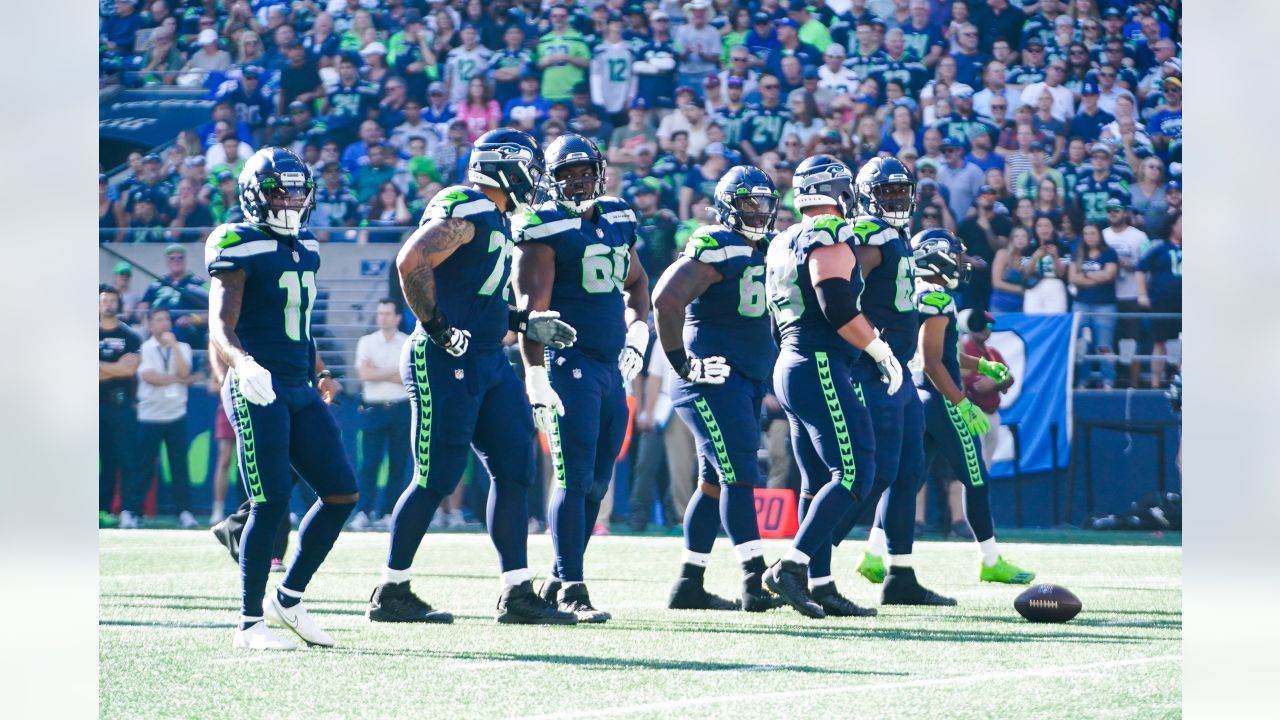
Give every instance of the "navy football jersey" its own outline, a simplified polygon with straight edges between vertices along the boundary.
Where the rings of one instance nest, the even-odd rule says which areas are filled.
[[[916,352],[919,324],[913,299],[915,276],[911,250],[901,232],[879,218],[863,215],[853,221],[854,242],[858,246],[878,247],[882,256],[880,264],[869,272],[864,281],[861,308],[873,326],[877,328],[899,362],[905,367]],[[857,363],[875,369],[875,361],[863,354]]]
[[[941,359],[948,374],[957,386],[962,388],[959,360],[960,347],[959,342],[957,312],[954,299],[945,289],[933,284],[919,281],[915,287],[914,302],[922,325],[933,317],[945,317],[947,321]],[[926,375],[924,380],[925,388],[936,391],[936,388]]]
[[[810,255],[816,248],[854,242],[853,225],[844,219],[833,215],[805,217],[771,241],[767,255],[766,287],[770,311],[780,330],[783,348],[804,352],[824,351],[841,353],[854,358],[861,352],[841,337],[822,312],[806,265]],[[863,284],[859,271],[855,270],[850,282],[855,301],[860,309]]]
[[[687,307],[684,328],[684,344],[696,357],[723,356],[734,372],[755,380],[762,380],[769,376],[773,362],[773,342],[768,318],[765,288],[765,255],[738,234],[717,224],[697,229],[685,245],[683,256],[712,266],[723,275],[723,279],[712,284]]]
[[[319,244],[310,231],[304,228],[297,238],[274,235],[252,223],[223,224],[212,231],[206,243],[205,260],[210,275],[242,270],[246,277],[241,308],[235,331],[245,351],[277,379],[296,382],[309,380],[314,364],[311,320],[317,294],[316,273],[320,267]]]
[[[1129,197],[1128,183],[1114,172],[1102,181],[1097,180],[1092,171],[1087,171],[1077,181],[1073,193],[1076,203],[1083,209],[1085,223],[1100,223],[1104,225],[1108,222],[1106,204],[1110,199],[1115,198],[1127,201]]]
[[[495,350],[501,348],[508,326],[512,242],[510,224],[507,218],[480,189],[454,185],[443,189],[434,196],[425,209],[419,224],[424,224],[433,219],[466,219],[475,225],[473,240],[458,248],[434,270],[438,306],[452,326],[471,332],[471,344],[474,350]]]
[[[549,245],[555,252],[555,270],[550,309],[560,313],[560,319],[573,326],[578,334],[574,349],[603,361],[614,362],[623,349],[626,330],[624,316],[623,287],[629,271],[630,252],[635,242],[637,223],[635,214],[623,199],[602,195],[596,202],[594,220],[576,214],[554,201],[543,202],[524,215],[515,233],[516,243],[539,243]]]

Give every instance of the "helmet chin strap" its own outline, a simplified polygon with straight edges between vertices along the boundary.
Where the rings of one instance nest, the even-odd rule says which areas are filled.
[[[278,211],[267,211],[265,223],[271,229],[284,234],[295,236],[299,234],[301,222],[301,210],[282,209]]]

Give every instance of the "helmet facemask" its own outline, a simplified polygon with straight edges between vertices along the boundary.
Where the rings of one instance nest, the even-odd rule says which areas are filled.
[[[282,235],[297,236],[304,225],[314,204],[314,182],[301,172],[281,172],[278,177],[269,177],[262,180],[257,187],[259,215],[257,222]]]
[[[605,179],[603,169],[603,162],[584,161],[561,165],[554,170],[553,182],[549,183],[551,196],[560,204],[576,213],[581,214],[588,211],[594,206],[597,199],[604,194]]]
[[[949,242],[939,239],[927,241],[913,252],[912,260],[918,277],[953,290],[959,287],[967,278],[969,267],[967,263],[963,263],[959,252],[953,249]]]
[[[757,242],[763,240],[773,229],[777,218],[778,200],[776,196],[763,194],[747,194],[734,197],[731,203],[733,210],[728,221],[733,229],[749,239]]]
[[[889,182],[871,186],[863,191],[863,211],[867,214],[880,218],[895,228],[903,229],[909,224],[915,205],[915,184],[910,182]]]

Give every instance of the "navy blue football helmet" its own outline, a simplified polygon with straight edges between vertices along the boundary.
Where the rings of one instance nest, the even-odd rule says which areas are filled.
[[[792,184],[795,190],[794,203],[797,210],[806,208],[831,205],[836,206],[845,217],[852,218],[856,210],[856,198],[853,185],[853,177],[847,166],[833,156],[821,153],[804,160],[795,168]]]
[[[912,260],[918,277],[932,278],[950,289],[954,289],[967,279],[969,265],[963,261],[964,245],[949,231],[942,228],[931,228],[918,233],[911,238]]]
[[[513,213],[524,206],[533,202],[538,183],[544,171],[544,163],[541,149],[535,140],[525,132],[503,128],[486,132],[474,142],[468,165],[468,180],[478,185],[496,188],[507,197],[506,213]]]
[[[545,158],[548,178],[545,184],[549,197],[569,209],[579,214],[588,211],[605,192],[606,164],[605,158],[593,141],[580,135],[569,133],[556,138],[547,148]],[[568,168],[582,165],[590,167],[587,174],[562,178],[560,172]]]
[[[857,173],[856,188],[860,212],[878,218],[899,229],[907,228],[915,208],[916,183],[911,173],[902,162],[895,158],[873,157]]]
[[[239,197],[242,212],[247,222],[262,225],[279,234],[297,236],[306,223],[314,204],[315,183],[309,168],[295,153],[283,147],[265,147],[256,152],[245,164],[238,181]]]
[[[717,184],[713,195],[713,209],[717,222],[734,232],[756,242],[763,240],[773,231],[776,222],[779,203],[779,195],[770,177],[757,167],[745,165],[731,167]]]

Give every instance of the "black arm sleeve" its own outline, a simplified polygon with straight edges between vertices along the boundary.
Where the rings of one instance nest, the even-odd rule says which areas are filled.
[[[860,311],[854,298],[850,281],[843,278],[828,278],[815,285],[814,289],[821,311],[833,328],[839,329],[859,315]]]

